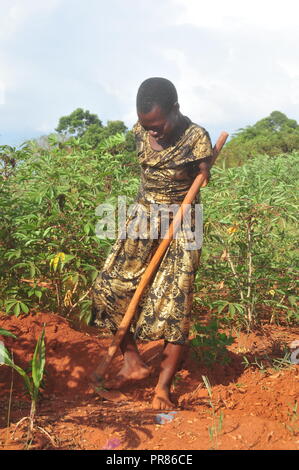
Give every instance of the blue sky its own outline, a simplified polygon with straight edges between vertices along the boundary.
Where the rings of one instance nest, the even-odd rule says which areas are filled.
[[[137,88],[142,81],[151,76],[163,76],[173,81],[177,88],[182,112],[209,131],[214,142],[221,129],[231,133],[268,115],[274,110],[280,110],[299,122],[299,30],[298,26],[299,6],[297,0],[253,0],[246,2],[234,0],[150,0],[45,0],[0,0],[1,13],[0,24],[0,144],[20,145],[24,140],[52,132],[57,125],[60,117],[80,107],[97,114],[104,123],[108,120],[121,119],[130,128],[136,120],[135,99]]]

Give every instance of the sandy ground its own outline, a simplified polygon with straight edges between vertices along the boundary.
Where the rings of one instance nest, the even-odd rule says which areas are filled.
[[[148,378],[138,383],[125,386],[122,390],[127,396],[126,401],[117,404],[103,399],[95,394],[89,384],[88,377],[104,355],[111,341],[110,337],[103,336],[94,328],[72,326],[66,319],[54,314],[41,313],[18,318],[0,315],[0,326],[13,332],[18,338],[2,338],[9,350],[13,352],[15,363],[27,369],[44,322],[46,326],[46,375],[45,384],[38,404],[36,426],[42,427],[47,434],[36,428],[31,449],[64,449],[171,450],[207,450],[211,449],[250,450],[299,450],[299,366],[273,363],[274,359],[282,358],[284,349],[294,340],[299,338],[299,329],[272,325],[249,334],[234,332],[235,342],[228,348],[231,361],[229,365],[216,365],[209,369],[192,359],[190,352],[186,354],[182,368],[178,373],[172,391],[172,396],[177,405],[173,413],[167,412],[163,414],[151,409],[151,402],[158,375],[163,345],[161,341],[141,344],[140,348],[144,361],[154,367],[154,373]],[[19,376],[6,366],[0,366],[0,449],[23,449],[26,437],[26,420],[16,428],[18,421],[29,414],[30,403]],[[111,376],[121,367],[121,356],[117,355],[111,366]],[[203,382],[202,376],[208,377],[212,387],[212,398]],[[246,368],[244,364],[244,355],[252,365]],[[12,387],[11,405],[9,414],[10,392]]]

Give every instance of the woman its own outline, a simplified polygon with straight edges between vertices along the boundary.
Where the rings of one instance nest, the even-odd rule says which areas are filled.
[[[200,172],[204,175],[204,186],[208,183],[210,162],[212,155],[212,147],[208,133],[201,127],[191,122],[189,118],[181,114],[176,89],[168,79],[154,77],[145,80],[139,88],[137,96],[137,109],[138,121],[133,129],[136,139],[138,159],[141,166],[141,184],[136,200],[137,213],[128,217],[125,225],[129,236],[125,239],[119,236],[101,272],[96,279],[93,291],[93,319],[95,324],[108,327],[112,333],[116,332],[119,324],[146,268],[162,237],[161,224],[163,211],[167,205],[181,204],[196,175]],[[174,407],[170,397],[170,386],[181,359],[184,347],[188,340],[193,293],[194,277],[199,264],[200,249],[186,249],[187,234],[172,241],[163,258],[158,271],[143,297],[133,324],[120,345],[124,358],[124,365],[115,379],[105,384],[109,388],[120,388],[126,381],[143,379],[150,374],[150,369],[142,360],[136,344],[136,339],[147,340],[164,339],[165,345],[162,358],[158,383],[156,387],[152,405],[154,409],[170,409]],[[153,204],[161,204],[162,209],[158,219],[158,238],[153,238],[146,223],[150,220],[151,208]]]

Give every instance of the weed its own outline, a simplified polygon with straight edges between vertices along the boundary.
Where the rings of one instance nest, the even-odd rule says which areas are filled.
[[[286,424],[286,428],[294,435],[292,436],[297,436],[299,432],[299,423],[297,423],[299,417],[298,410],[298,401],[295,401],[295,403],[291,411],[292,412],[288,412],[288,416],[290,417],[290,424]]]
[[[13,375],[14,369],[11,369],[12,374],[11,377],[11,381],[9,397],[8,409],[7,416],[7,427],[6,436],[6,440],[8,440],[8,430],[10,426],[11,407],[12,400],[13,382],[14,377]]]
[[[243,360],[242,364],[243,364],[245,369],[247,368],[254,367],[254,366],[258,368],[261,373],[266,373],[267,371],[265,364],[261,361],[259,363],[255,356],[255,360],[251,362],[250,362],[246,356],[243,356]]]
[[[236,387],[238,388],[242,388],[247,386],[241,383],[236,383]]]
[[[198,324],[193,325],[193,332],[195,333],[195,337],[190,342],[193,355],[196,359],[204,363],[205,365],[210,366],[217,362],[221,364],[227,364],[231,361],[226,347],[234,343],[234,337],[228,336],[224,333],[220,333],[218,330],[219,326],[219,322],[216,320],[211,320],[207,326],[203,326],[197,323]]]
[[[208,378],[209,377],[203,376],[202,377],[202,378],[208,392],[210,399],[209,403],[211,407],[212,411],[212,418],[213,422],[212,426],[208,427],[209,436],[212,444],[212,449],[214,450],[218,448],[218,436],[221,431],[222,432],[224,415],[222,411],[221,410],[218,417],[213,400],[212,388]]]
[[[243,360],[242,364],[243,364],[245,368],[255,367],[259,369],[261,373],[267,373],[271,368],[277,371],[291,367],[292,365],[290,358],[291,354],[289,352],[285,352],[284,356],[281,358],[270,358],[267,354],[262,357],[259,362],[255,355],[254,361],[250,362],[246,356],[243,356]]]
[[[178,386],[179,386],[182,381],[183,380],[181,376],[177,373],[174,377],[172,383],[172,387],[174,391]]]
[[[280,370],[284,368],[288,368],[288,367],[292,366],[291,358],[291,354],[290,352],[286,352],[283,358],[276,358],[272,360],[272,368],[279,371]]]

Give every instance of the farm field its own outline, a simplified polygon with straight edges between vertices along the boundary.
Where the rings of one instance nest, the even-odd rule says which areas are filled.
[[[157,424],[159,412],[152,410],[150,405],[158,373],[159,360],[163,345],[161,341],[140,344],[142,355],[147,364],[154,366],[154,372],[147,380],[122,387],[128,401],[117,403],[109,402],[96,395],[89,385],[88,377],[109,346],[111,339],[108,335],[101,336],[96,328],[85,326],[79,327],[59,315],[46,313],[18,317],[0,315],[0,327],[12,331],[18,338],[5,338],[5,344],[12,353],[16,363],[25,369],[32,356],[36,342],[45,323],[46,361],[45,382],[37,407],[36,424],[49,434],[36,429],[30,449],[79,450],[85,449],[150,450],[228,449],[237,450],[299,450],[299,366],[284,360],[284,351],[291,342],[299,338],[299,328],[267,324],[248,334],[230,330],[236,341],[228,347],[230,360],[228,365],[205,366],[193,360],[189,352],[174,382],[173,397],[178,405],[174,414],[167,414],[165,424]],[[0,449],[11,450],[23,449],[26,438],[26,422],[16,425],[23,417],[29,415],[30,403],[20,377],[8,367],[2,367],[0,381]],[[114,360],[112,369],[114,374],[120,366],[121,357],[117,356]],[[211,385],[210,394],[201,377],[206,377]]]
[[[143,359],[154,371],[148,379],[122,387],[127,399],[118,403],[103,400],[90,386],[88,378],[104,356],[112,340],[107,331],[91,327],[92,287],[116,238],[99,236],[100,208],[113,207],[111,218],[117,225],[121,200],[129,208],[138,193],[140,174],[133,136],[120,121],[112,121],[105,126],[91,127],[66,140],[59,134],[48,135],[42,142],[29,141],[21,149],[0,145],[0,346],[4,344],[5,365],[0,366],[0,450],[15,450],[25,448],[51,450],[75,449],[160,450],[224,449],[241,450],[299,450],[299,366],[290,361],[290,344],[299,339],[298,282],[298,148],[299,124],[276,111],[270,116],[238,132],[225,147],[208,186],[200,191],[200,201],[203,206],[203,244],[200,263],[194,282],[194,298],[190,344],[172,386],[172,394],[177,407],[173,413],[161,413],[151,409],[163,345],[162,341],[139,344]],[[121,358],[118,354],[110,368],[113,375],[121,368]],[[28,434],[30,421],[33,427]]]

